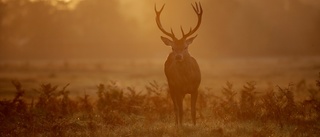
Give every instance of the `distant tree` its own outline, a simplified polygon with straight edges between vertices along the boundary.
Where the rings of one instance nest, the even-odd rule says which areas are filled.
[[[39,1],[31,2],[27,0],[15,0],[13,1],[6,1],[4,4],[6,5],[5,9],[5,13],[2,20],[2,31],[1,33],[5,44],[5,48],[11,53],[16,53],[15,56],[27,54],[38,54],[32,50],[38,51],[36,50],[43,50],[42,46],[52,42],[52,40],[48,39],[57,36],[56,32],[57,28],[52,25],[54,13],[56,12],[56,9],[46,1]]]
[[[285,56],[290,55],[299,55],[320,54],[318,46],[314,46],[320,44],[320,27],[319,23],[320,19],[320,9],[315,6],[308,6],[300,0],[271,0],[249,1],[227,0],[211,0],[204,3],[211,6],[208,9],[210,13],[206,14],[208,19],[206,24],[209,24],[208,29],[203,30],[208,38],[206,45],[210,48],[218,48],[210,45],[224,45],[217,50],[227,52],[223,54],[228,54],[244,56],[258,56],[262,55],[266,56],[275,55]],[[207,44],[208,42],[215,44]]]
[[[135,24],[131,22],[126,21],[120,13],[119,10],[119,3],[115,0],[82,0],[78,5],[74,12],[76,27],[77,25],[77,30],[78,48],[85,48],[87,52],[91,52],[99,54],[114,54],[115,52],[119,52],[124,48],[134,49],[128,45],[133,41],[130,37],[134,36],[133,31]]]
[[[67,3],[55,0],[38,0],[34,1],[24,0],[12,0],[10,1],[0,2],[0,8],[1,30],[0,34],[1,50],[1,56],[5,57],[5,56],[18,58],[33,57],[38,58],[59,57],[61,58],[84,54],[92,56],[109,54],[120,55],[116,53],[121,51],[124,46],[134,49],[128,45],[133,41],[132,36],[134,36],[132,29],[134,29],[134,23],[126,21],[120,13],[118,7],[120,3],[115,0],[86,0],[80,1],[75,9],[67,9]]]

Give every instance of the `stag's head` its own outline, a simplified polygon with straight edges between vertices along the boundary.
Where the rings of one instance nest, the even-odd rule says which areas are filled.
[[[200,1],[198,5],[198,3],[195,3],[195,5],[191,4],[194,10],[198,17],[198,21],[196,26],[194,29],[190,28],[189,32],[185,34],[183,29],[181,26],[182,37],[181,39],[177,39],[171,28],[171,32],[166,31],[162,26],[160,20],[160,15],[165,5],[163,5],[161,9],[158,12],[155,5],[156,18],[156,22],[159,29],[166,35],[171,38],[171,39],[161,36],[162,41],[166,44],[164,45],[171,46],[172,48],[172,52],[175,58],[175,60],[179,61],[183,61],[185,56],[185,55],[189,55],[188,51],[188,47],[193,41],[196,37],[197,35],[193,37],[191,37],[198,29],[199,28],[201,23],[203,10],[202,9]]]

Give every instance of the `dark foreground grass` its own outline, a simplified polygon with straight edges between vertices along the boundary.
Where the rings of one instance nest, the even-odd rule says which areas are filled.
[[[16,94],[14,98],[0,101],[0,136],[80,136],[151,136],[155,137],[160,136],[199,136],[203,137],[210,136],[223,136],[227,137],[240,136],[246,137],[251,136],[255,137],[284,136],[320,136],[320,75],[314,87],[309,87],[299,84],[289,84],[288,87],[271,87],[262,91],[256,90],[256,82],[249,82],[239,91],[234,90],[232,83],[227,82],[222,91],[222,96],[217,96],[210,93],[210,89],[201,91],[199,97],[197,109],[197,126],[191,125],[189,108],[190,98],[187,97],[185,104],[184,126],[178,128],[174,123],[173,110],[171,101],[167,91],[167,87],[154,81],[147,84],[144,91],[138,91],[133,87],[118,87],[115,82],[97,85],[96,97],[92,97],[86,94],[80,97],[72,98],[69,96],[68,85],[60,87],[49,84],[42,84],[35,90],[38,94],[37,98],[28,101],[23,97],[26,91],[18,81],[12,81],[13,86],[16,88]],[[304,99],[297,99],[296,94],[303,91],[308,97]]]

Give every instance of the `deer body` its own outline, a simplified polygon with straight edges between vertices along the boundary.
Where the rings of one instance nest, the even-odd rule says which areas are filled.
[[[190,56],[185,57],[184,61],[179,62],[175,60],[175,57],[172,52],[168,57],[165,63],[165,72],[170,90],[175,91],[175,93],[181,94],[181,95],[194,93],[198,88],[200,84],[201,78],[200,69],[195,59],[189,55]]]
[[[198,17],[198,21],[197,26],[193,29],[191,28],[189,32],[185,34],[181,26],[181,29],[183,37],[177,40],[171,28],[171,33],[164,30],[161,24],[160,19],[160,15],[164,7],[164,4],[159,12],[155,7],[156,14],[156,21],[157,25],[162,32],[166,35],[170,37],[171,39],[166,38],[161,36],[162,41],[168,46],[172,46],[172,51],[169,55],[165,63],[165,73],[169,87],[169,91],[171,98],[173,102],[176,120],[176,124],[182,125],[183,111],[183,99],[186,94],[191,94],[191,111],[192,119],[194,126],[196,123],[196,103],[198,95],[198,90],[201,80],[200,69],[196,60],[189,54],[188,50],[188,46],[189,46],[197,36],[189,38],[199,27],[201,23],[202,13],[202,9],[201,4],[196,3],[196,6],[192,5],[192,6]]]
[[[165,75],[166,75],[169,87],[169,92],[171,97],[173,101],[175,114],[176,116],[176,124],[182,125],[183,111],[183,99],[186,94],[191,94],[191,112],[193,123],[196,124],[196,102],[198,94],[198,88],[200,84],[201,78],[200,70],[198,65],[195,59],[192,57],[190,55],[181,62],[177,62],[175,59],[174,55],[171,53],[168,58],[165,64]]]

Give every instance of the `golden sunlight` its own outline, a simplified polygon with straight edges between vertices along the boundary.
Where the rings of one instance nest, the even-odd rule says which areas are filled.
[[[128,136],[136,137],[145,136],[204,136],[320,136],[320,102],[320,0],[0,0],[0,136],[105,136],[109,137]]]
[[[119,0],[120,5],[120,9],[119,9],[122,14],[130,19],[133,19],[139,23],[143,23],[145,21],[147,8],[149,8],[146,5],[146,1],[144,0],[135,1],[129,0]]]

